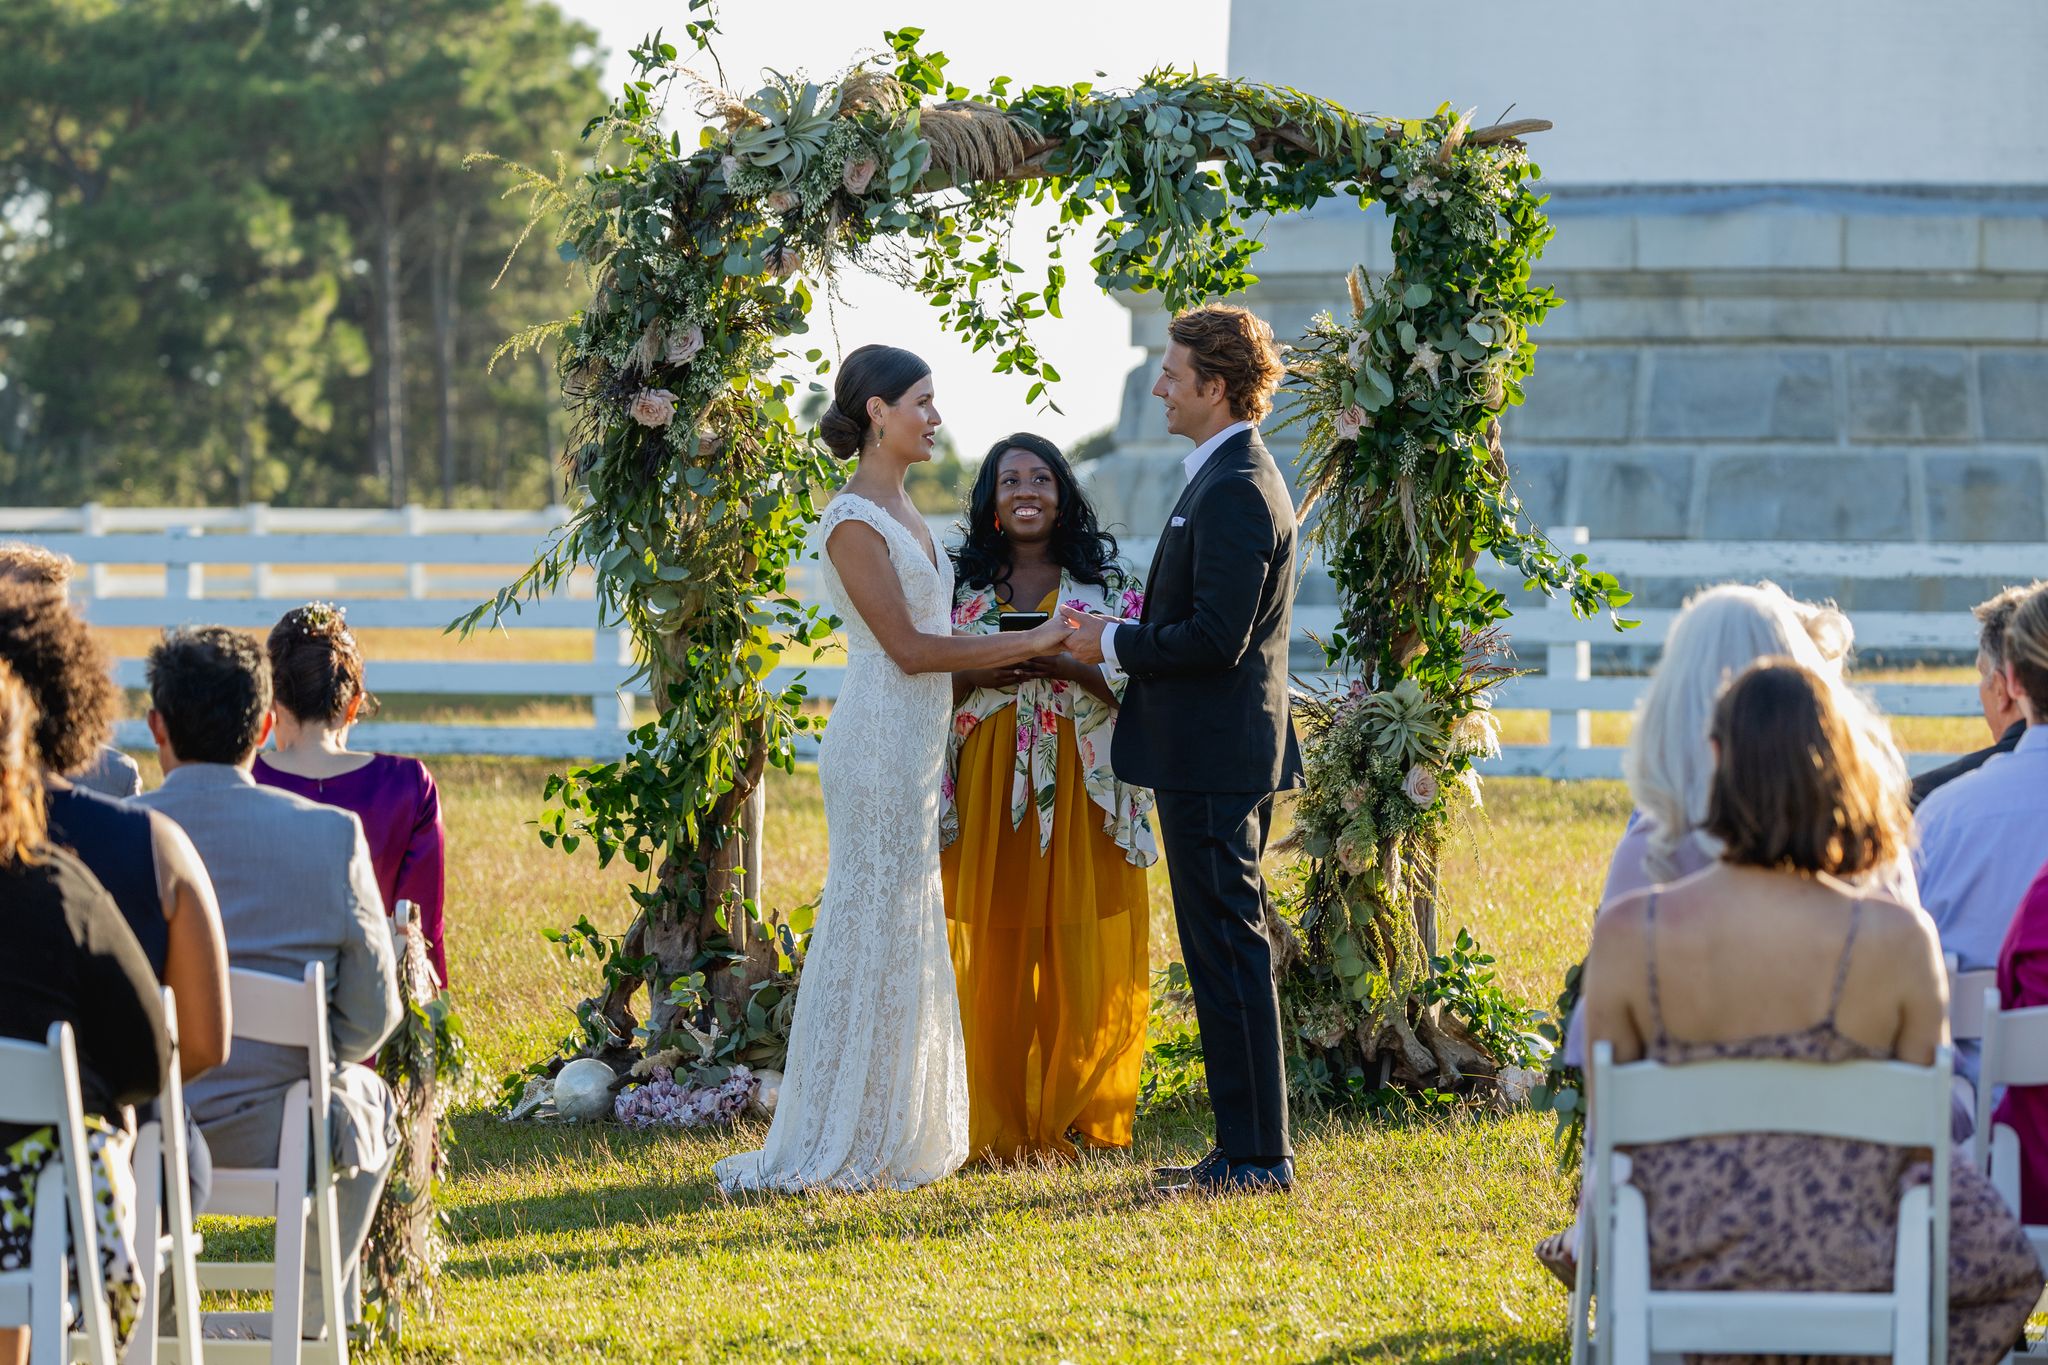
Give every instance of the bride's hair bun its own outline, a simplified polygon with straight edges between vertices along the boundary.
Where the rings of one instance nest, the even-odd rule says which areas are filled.
[[[836,381],[833,400],[819,420],[818,431],[828,448],[840,459],[852,459],[860,453],[872,424],[867,412],[868,399],[878,397],[893,405],[916,383],[931,373],[929,365],[912,352],[888,345],[871,344],[859,347],[845,358]]]
[[[861,420],[857,421],[842,412],[835,401],[827,406],[818,424],[818,431],[828,448],[840,459],[850,459],[857,455],[862,444],[867,424],[864,412]]]

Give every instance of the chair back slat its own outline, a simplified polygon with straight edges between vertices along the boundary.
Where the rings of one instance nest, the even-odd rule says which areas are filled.
[[[1991,1087],[2014,1085],[2029,1086],[2048,1084],[2048,1005],[2011,1010],[1993,1009],[1986,1031],[1986,1048],[1980,1086]]]
[[[326,1026],[324,964],[317,962],[308,963],[303,977],[297,980],[241,968],[230,969],[230,986],[234,1038],[311,1050],[324,1044]]]
[[[1986,1025],[1984,994],[1987,988],[1996,991],[1997,975],[1995,969],[1959,970],[1951,964],[1949,972],[1949,1017],[1951,1037],[1957,1040],[1979,1039],[1984,1036]]]
[[[63,1117],[63,1083],[54,1026],[50,1040],[40,1044],[0,1038],[0,1122],[32,1126],[56,1123]]]
[[[1858,1061],[1827,1065],[1767,1059],[1712,1061],[1673,1066],[1649,1061],[1615,1067],[1609,1047],[1605,1069],[1596,1069],[1595,1091],[1605,1140],[1618,1147],[1688,1138],[1759,1132],[1801,1134],[1899,1145],[1932,1146],[1949,1123],[1947,1066],[1918,1067],[1894,1061]]]

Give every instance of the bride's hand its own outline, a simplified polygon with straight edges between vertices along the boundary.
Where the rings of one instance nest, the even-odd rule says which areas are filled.
[[[1046,621],[1023,636],[1019,643],[1031,646],[1031,656],[1041,656],[1061,653],[1077,628],[1070,620],[1070,613],[1063,611],[1054,611]]]

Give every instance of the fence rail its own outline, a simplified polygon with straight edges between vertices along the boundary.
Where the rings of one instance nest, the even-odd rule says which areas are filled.
[[[87,616],[99,626],[159,628],[207,622],[260,631],[311,595],[342,601],[357,627],[440,629],[529,563],[567,515],[561,507],[525,512],[399,510],[106,508],[0,508],[0,537],[29,539],[72,557],[83,568],[76,590]],[[526,604],[502,626],[514,635],[541,629],[589,632],[588,660],[370,660],[367,681],[374,691],[432,696],[530,696],[589,699],[589,726],[367,723],[357,728],[363,745],[400,751],[609,758],[622,754],[635,712],[629,638],[601,620],[587,571],[559,595]],[[1489,768],[1493,773],[1573,778],[1618,776],[1620,749],[1591,743],[1592,715],[1632,709],[1647,682],[1640,676],[1593,676],[1594,647],[1661,645],[1676,612],[1644,609],[1639,628],[1620,635],[1605,620],[1577,621],[1560,603],[1520,596],[1518,581],[1501,577],[1496,584],[1526,606],[1507,625],[1522,664],[1543,667],[1502,687],[1498,707],[1549,714],[1548,743],[1511,746]],[[2048,564],[2048,546],[2033,544],[1878,544],[1622,541],[1588,544],[1584,532],[1567,528],[1554,534],[1624,580],[1703,583],[1757,578],[2033,580]],[[1966,612],[1852,612],[1859,649],[1970,651],[1976,626]],[[1888,715],[1974,716],[1978,705],[1974,687],[1936,683],[1891,683],[1870,688]],[[835,698],[843,668],[825,664],[776,670],[775,681],[786,684],[801,672],[813,696]],[[1303,604],[1295,610],[1298,644],[1337,625],[1337,607]],[[142,660],[125,656],[115,669],[123,687],[143,686]],[[1134,538],[1123,546],[1132,563],[1148,562],[1153,542]],[[147,744],[140,721],[121,725],[121,743]],[[794,586],[805,597],[815,590],[814,576],[800,569]],[[935,535],[950,531],[950,519],[933,519]],[[1916,768],[1947,756],[1915,754]]]

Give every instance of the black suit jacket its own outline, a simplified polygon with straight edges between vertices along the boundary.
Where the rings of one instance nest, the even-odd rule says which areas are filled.
[[[1145,603],[1139,622],[1116,627],[1114,649],[1129,680],[1117,720],[1111,763],[1121,781],[1158,790],[1208,792],[1271,792],[1301,785],[1301,763],[1291,720],[1288,659],[1296,551],[1295,512],[1289,488],[1254,429],[1225,440],[1185,488],[1160,536],[1145,588]]]
[[[1994,744],[1965,755],[1949,763],[1922,773],[1911,782],[1910,805],[1915,808],[1939,787],[1980,767],[1992,756],[2013,751],[2028,726],[2023,718],[2011,724]]]

